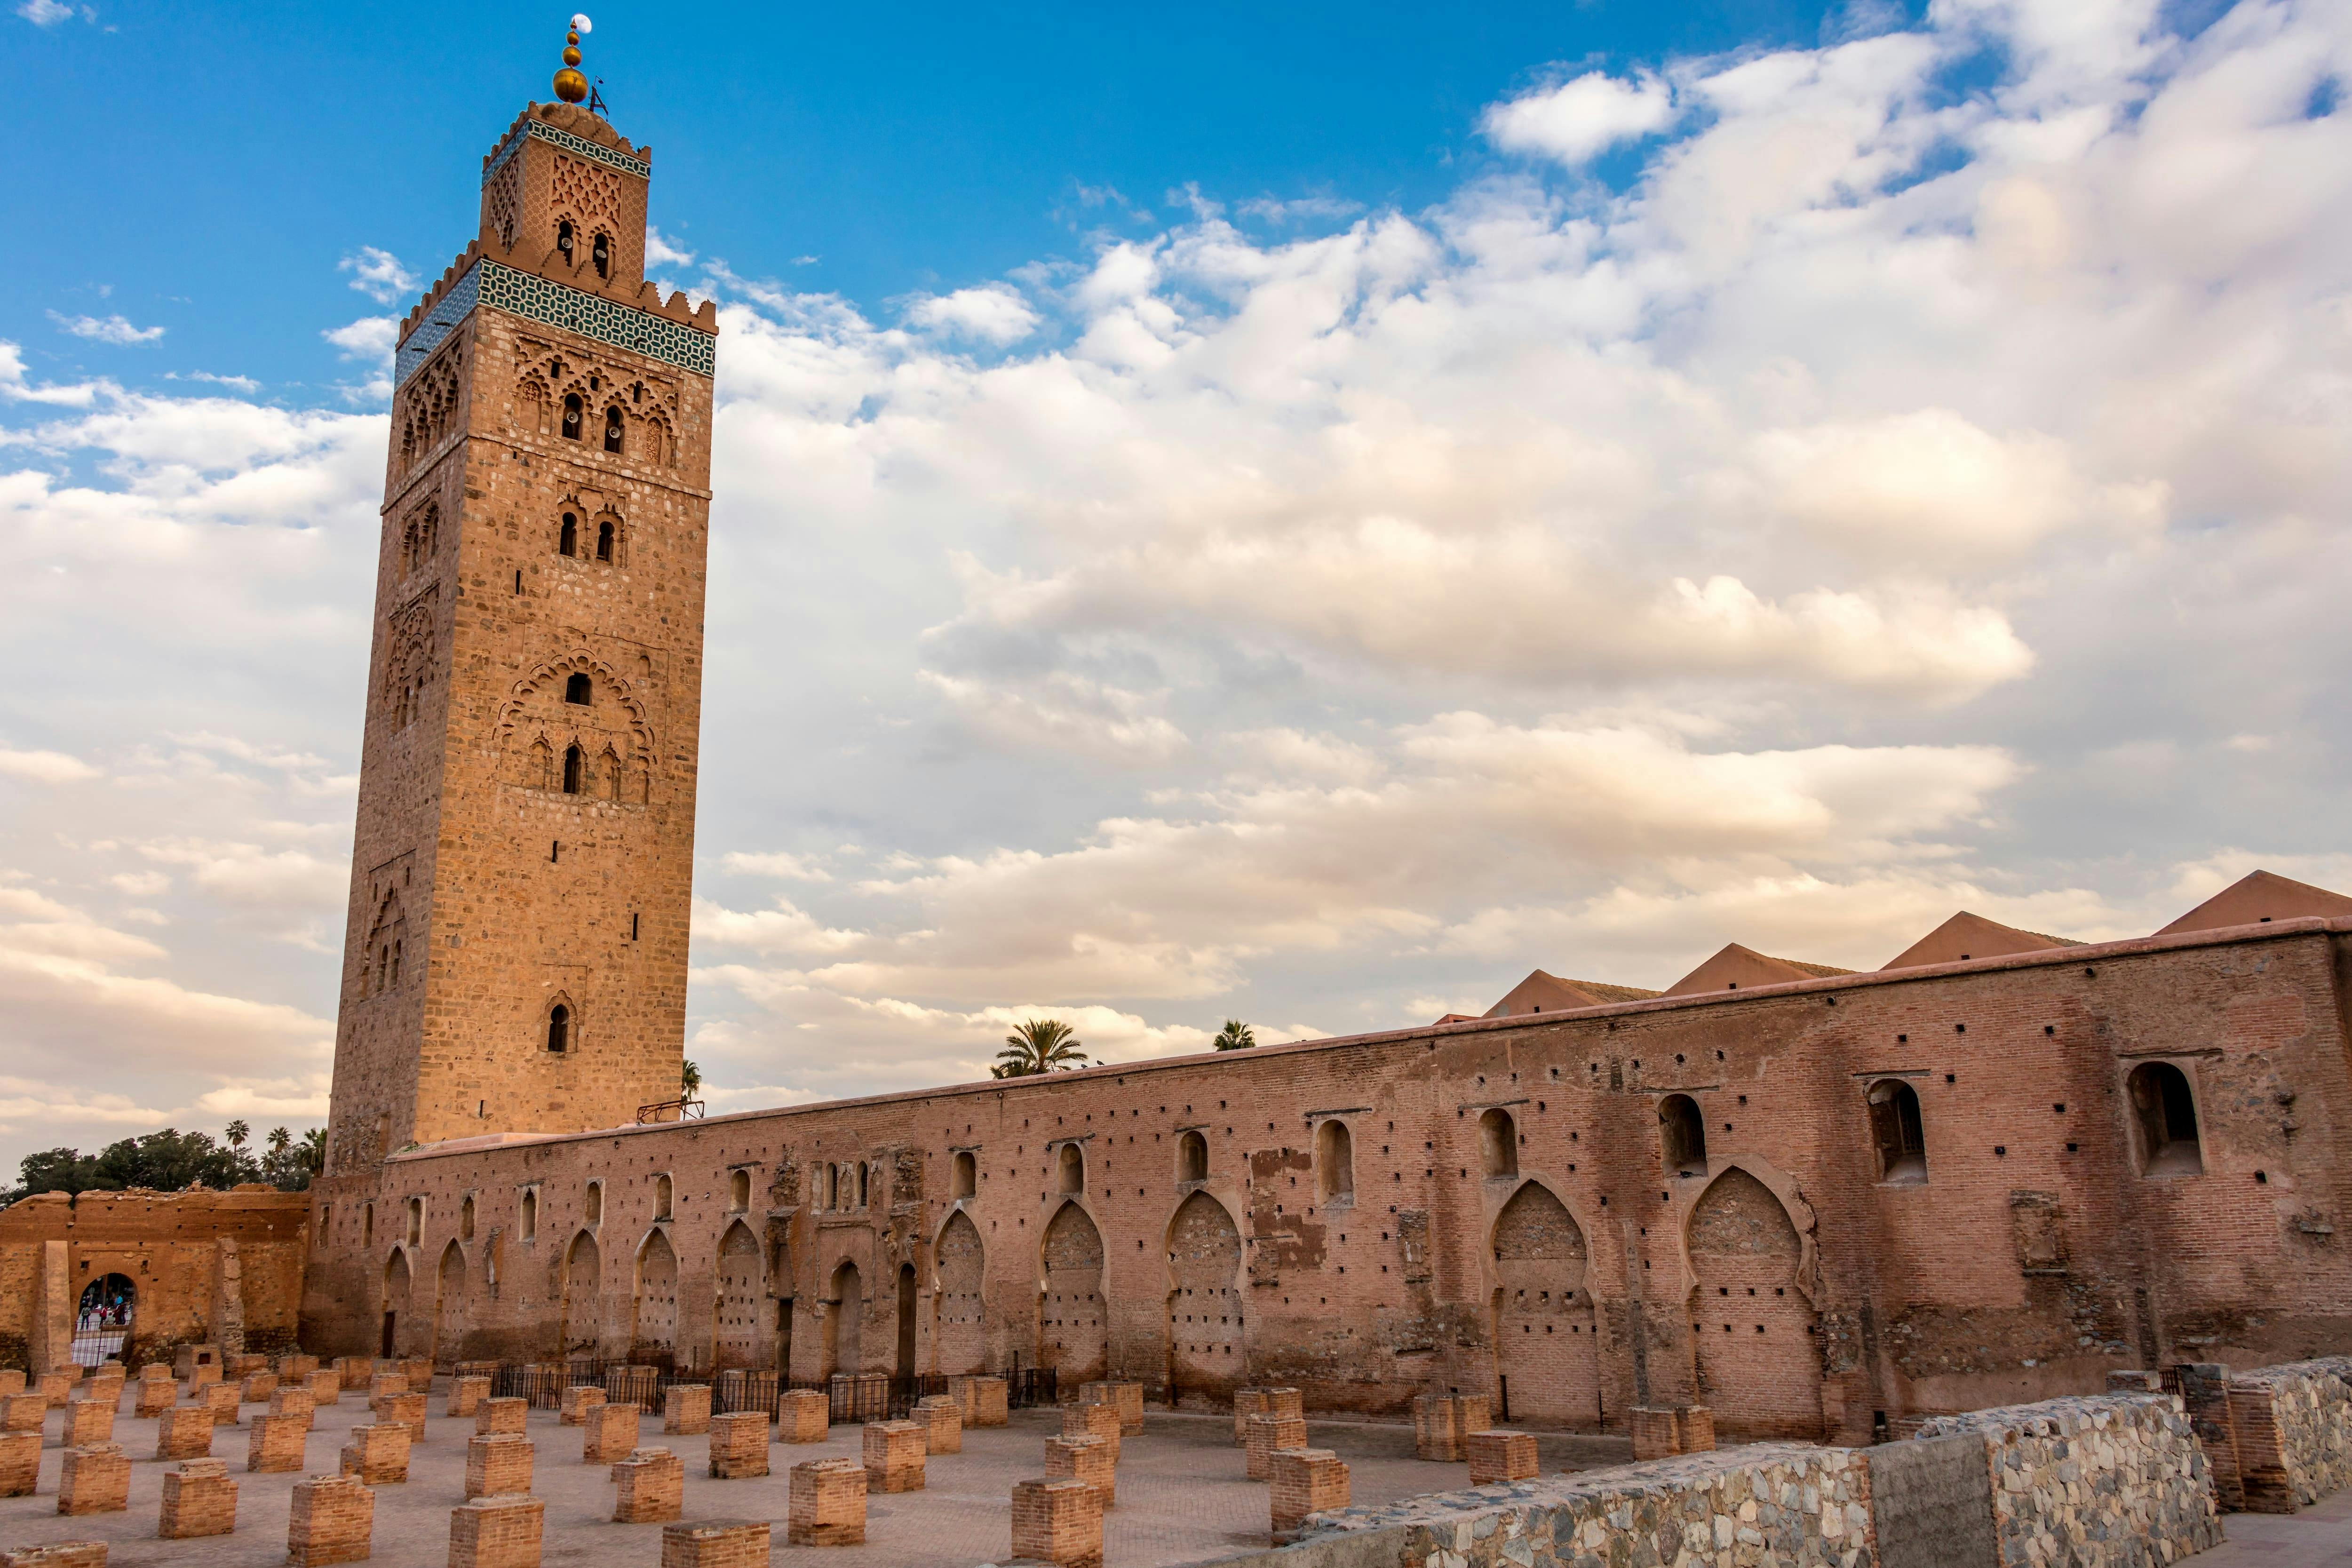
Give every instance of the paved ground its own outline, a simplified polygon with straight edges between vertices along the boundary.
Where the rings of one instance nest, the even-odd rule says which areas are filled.
[[[2352,1563],[2352,1489],[2332,1496],[2313,1508],[2294,1515],[2234,1514],[2225,1517],[2226,1543],[2194,1559],[2199,1568],[2346,1568]]]
[[[870,1498],[866,1545],[850,1549],[789,1548],[782,1542],[789,1465],[809,1458],[861,1455],[862,1428],[839,1426],[824,1445],[772,1447],[770,1479],[722,1481],[707,1479],[707,1438],[662,1436],[657,1416],[644,1420],[641,1445],[672,1447],[687,1461],[685,1518],[774,1520],[776,1559],[856,1568],[967,1568],[1009,1556],[1009,1500],[1014,1482],[1045,1474],[1043,1439],[1060,1431],[1056,1413],[1016,1411],[1010,1427],[966,1432],[964,1452],[930,1459],[924,1492]],[[1112,1568],[1170,1568],[1265,1548],[1269,1524],[1267,1487],[1245,1479],[1243,1453],[1231,1445],[1231,1418],[1151,1413],[1144,1436],[1123,1442],[1117,1507],[1107,1519],[1106,1556]],[[284,1563],[291,1489],[298,1475],[246,1473],[248,1428],[219,1428],[213,1448],[240,1483],[238,1530],[233,1536],[169,1542],[155,1538],[163,1474],[175,1463],[153,1460],[156,1422],[130,1417],[127,1396],[114,1435],[134,1461],[128,1511],[68,1519],[55,1513],[62,1413],[51,1413],[38,1496],[0,1500],[0,1549],[59,1540],[107,1539],[113,1568],[261,1568]],[[653,1568],[659,1559],[659,1525],[613,1525],[609,1467],[581,1464],[582,1430],[561,1426],[553,1412],[532,1412],[529,1433],[537,1445],[534,1493],[547,1501],[544,1563],[590,1568]],[[373,1563],[399,1568],[441,1568],[446,1558],[449,1510],[461,1500],[465,1450],[474,1423],[439,1416],[444,1394],[434,1394],[425,1442],[414,1447],[408,1482],[377,1489]],[[1383,1501],[1468,1485],[1467,1467],[1416,1461],[1408,1426],[1315,1422],[1309,1438],[1349,1460],[1356,1501]],[[355,1393],[318,1414],[306,1455],[310,1473],[332,1472],[347,1428],[368,1419],[363,1395]],[[1545,1436],[1538,1441],[1547,1471],[1624,1463],[1630,1454],[1623,1439]]]

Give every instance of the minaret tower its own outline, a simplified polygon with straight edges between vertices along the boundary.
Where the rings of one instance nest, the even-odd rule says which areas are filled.
[[[641,1105],[677,1098],[682,1051],[699,714],[716,312],[644,279],[650,149],[633,146],[588,109],[574,32],[551,103],[531,103],[482,161],[479,234],[402,324],[397,355],[330,1131],[330,1173],[360,1172],[408,1145],[490,1134],[574,1131],[634,1122]]]

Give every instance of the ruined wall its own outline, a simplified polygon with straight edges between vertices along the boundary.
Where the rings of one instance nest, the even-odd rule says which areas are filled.
[[[802,1375],[898,1366],[904,1280],[917,1369],[1090,1364],[1213,1405],[1238,1384],[1295,1383],[1317,1407],[1395,1412],[1427,1387],[1506,1395],[1516,1424],[1613,1426],[1633,1403],[1708,1403],[1727,1437],[1869,1436],[1876,1422],[2101,1388],[2107,1369],[2200,1358],[2245,1367],[2352,1349],[2352,1273],[2333,1233],[2347,1195],[2347,1056],[2337,972],[2346,932],[2302,921],[1928,969],[1495,1020],[613,1131],[440,1144],[321,1184],[314,1197],[322,1240],[305,1300],[310,1349],[374,1352],[394,1279],[407,1281],[393,1330],[402,1350],[467,1357],[628,1352],[650,1237],[675,1257],[675,1362],[751,1361]],[[2197,1174],[2147,1172],[2125,1080],[2147,1059],[2178,1062],[2193,1086],[2203,1134]],[[1881,1181],[1866,1094],[1893,1077],[1917,1092],[1927,1154],[1924,1182]],[[1658,1116],[1668,1093],[1689,1095],[1704,1117],[1704,1160],[1665,1164]],[[722,1292],[719,1240],[739,1221],[760,1237],[761,1279]],[[1318,1166],[1318,1127],[1348,1127],[1348,1181]],[[952,1279],[943,1282],[938,1239],[960,1213]],[[972,1194],[953,1195],[956,1154],[972,1155]],[[1185,1134],[1202,1139],[1202,1174],[1182,1163]]]
[[[2232,1373],[2227,1384],[2235,1454],[2246,1507],[2262,1511],[2295,1511],[2352,1484],[2352,1358],[2337,1357]]]
[[[238,1330],[242,1347],[263,1351],[292,1347],[298,1324],[310,1235],[308,1196],[253,1184],[224,1192],[157,1193],[142,1190],[39,1194],[0,1211],[0,1365],[27,1366],[36,1357],[58,1364],[69,1348],[76,1306],[88,1285],[117,1273],[131,1280],[136,1296],[125,1364],[166,1358],[182,1342],[217,1342],[225,1327]]]

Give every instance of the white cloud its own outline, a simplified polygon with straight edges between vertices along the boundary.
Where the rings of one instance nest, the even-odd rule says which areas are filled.
[[[48,313],[61,329],[74,336],[115,345],[129,345],[157,341],[165,334],[166,329],[161,326],[140,328],[119,313],[100,319],[86,315],[67,316],[53,310]]]
[[[58,0],[25,0],[16,7],[16,14],[37,26],[49,27],[69,19],[75,15],[74,7]]]
[[[1024,339],[1035,330],[1041,318],[1016,289],[999,284],[960,289],[946,296],[922,296],[908,303],[905,312],[908,324],[919,331],[973,338],[1000,347]]]
[[[0,774],[55,784],[82,782],[103,776],[100,770],[75,757],[58,752],[0,750]]]
[[[389,368],[397,345],[398,320],[391,317],[367,317],[356,320],[341,327],[323,330],[320,336],[340,350],[344,359],[360,361]]]
[[[691,266],[697,258],[694,253],[665,237],[657,227],[648,225],[646,246],[646,264],[648,268],[665,266]]]
[[[392,254],[375,247],[363,247],[338,263],[338,269],[352,273],[349,287],[384,305],[395,304],[419,292],[420,281]]]
[[[1666,81],[1646,73],[1626,81],[1601,72],[1591,72],[1490,107],[1482,119],[1482,131],[1496,145],[1507,151],[1538,154],[1572,166],[1580,164],[1620,142],[1650,135],[1665,128],[1674,119],[1673,94]]]
[[[724,868],[732,872],[792,879],[824,882],[833,880],[831,873],[812,863],[812,858],[780,851],[761,853],[730,850],[720,858]]]

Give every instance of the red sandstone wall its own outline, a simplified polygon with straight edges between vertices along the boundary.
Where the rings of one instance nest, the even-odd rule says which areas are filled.
[[[1237,1383],[1296,1382],[1314,1405],[1393,1411],[1426,1386],[1514,1390],[1513,1419],[1616,1425],[1629,1403],[1706,1400],[1727,1435],[1868,1433],[1874,1420],[2097,1388],[2107,1367],[2193,1358],[2250,1364],[2352,1349],[2352,1269],[2330,1233],[2347,1180],[2347,935],[2305,921],[2231,935],[2127,943],[1931,971],[1540,1016],[603,1133],[419,1152],[320,1188],[333,1206],[305,1298],[306,1344],[325,1352],[377,1349],[388,1265],[416,1282],[394,1328],[403,1350],[533,1358],[570,1346],[712,1364],[721,1239],[741,1223],[770,1270],[746,1354],[802,1376],[898,1364],[899,1270],[912,1268],[915,1369],[969,1356],[965,1279],[941,1296],[931,1244],[960,1207],[982,1243],[980,1352],[994,1371],[1099,1353],[1110,1373],[1214,1399]],[[2158,1181],[2138,1174],[2124,1074],[2157,1051],[2191,1073],[2203,1129],[2204,1174]],[[1864,1094],[1884,1074],[1905,1073],[1922,1100],[1928,1182],[1879,1184]],[[1708,1170],[1684,1177],[1662,1167],[1658,1100],[1685,1091],[1704,1111]],[[1332,1115],[1351,1128],[1353,1194],[1318,1199],[1314,1124]],[[1577,1233],[1514,1222],[1499,1263],[1490,1239],[1506,1206],[1532,1181],[1554,1196]],[[667,1343],[647,1342],[639,1258],[656,1230],[676,1267],[649,1276],[676,1303]],[[1497,1106],[1515,1118],[1517,1176],[1484,1176],[1478,1120]],[[1204,1297],[1203,1262],[1225,1246],[1192,1195],[1215,1203],[1236,1229],[1230,1297]],[[1180,1183],[1177,1144],[1186,1128],[1206,1134],[1208,1179]],[[948,1197],[956,1151],[976,1153],[976,1195]],[[1058,1146],[1083,1149],[1084,1192],[1064,1194]],[[1066,1202],[1098,1238],[1099,1275],[1076,1217],[1045,1244]],[[1522,1304],[1549,1276],[1577,1301]],[[656,1176],[673,1177],[673,1218],[655,1219]],[[856,1270],[852,1310],[834,1305],[845,1264]],[[536,1234],[520,1234],[523,1189],[537,1194]],[[395,1215],[423,1200],[415,1246]],[[1202,1302],[1233,1303],[1213,1335]],[[828,1202],[838,1165],[850,1196]]]

